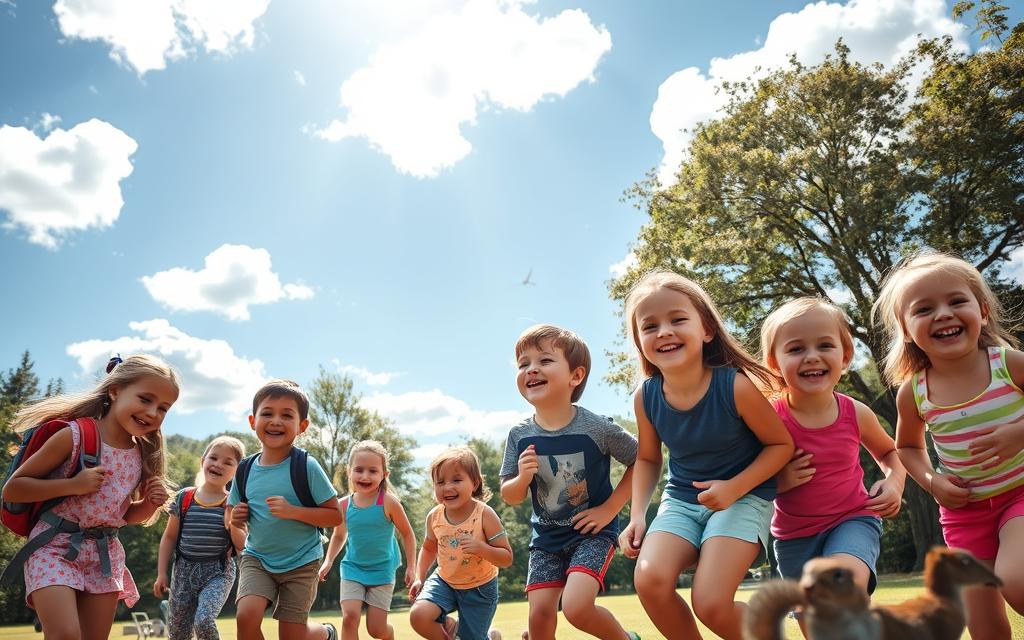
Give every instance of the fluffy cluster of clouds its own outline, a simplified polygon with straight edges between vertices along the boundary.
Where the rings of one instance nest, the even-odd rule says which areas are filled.
[[[83,375],[90,375],[102,370],[112,353],[128,354],[142,352],[157,355],[174,366],[181,375],[181,394],[175,405],[175,411],[187,414],[202,410],[218,410],[235,417],[244,416],[248,409],[254,391],[268,379],[262,361],[237,355],[227,341],[215,339],[205,339],[189,335],[162,318],[129,323],[130,334],[112,339],[92,339],[67,345],[66,353],[77,361]]]
[[[194,47],[201,47],[208,52],[229,54],[238,48],[253,46],[255,34],[254,22],[265,13],[270,0],[62,0],[57,0],[53,7],[61,32],[68,38],[103,41],[111,47],[110,55],[117,62],[133,68],[140,76],[151,70],[164,69],[168,60],[184,58]]]
[[[844,4],[825,2],[811,3],[796,13],[783,13],[773,20],[761,47],[725,58],[713,58],[706,73],[695,67],[689,67],[676,72],[661,84],[650,118],[651,131],[663,142],[663,156],[657,177],[663,185],[673,184],[691,138],[691,132],[698,123],[715,119],[726,102],[727,96],[715,90],[723,82],[756,78],[771,69],[785,66],[791,53],[804,64],[816,64],[833,49],[840,36],[851,49],[850,58],[858,62],[891,64],[913,49],[920,37],[952,36],[960,49],[966,49],[965,28],[951,19],[947,3],[942,0],[911,0],[896,2],[889,0],[850,0]]]
[[[237,321],[250,319],[249,305],[274,303],[283,299],[294,300],[311,299],[315,291],[306,285],[295,283],[282,284],[278,275],[273,271],[270,253],[264,249],[240,245],[224,244],[205,257],[203,270],[176,267],[140,279],[153,299],[174,311],[210,311]]]
[[[469,404],[437,389],[426,391],[415,391],[398,394],[380,392],[364,397],[361,404],[392,420],[403,432],[424,441],[442,437],[448,444],[460,436],[472,436],[493,437],[504,436],[509,428],[527,416],[529,412],[516,410],[486,411],[472,408]]]
[[[519,1],[470,0],[457,10],[440,12],[426,20],[419,29],[404,38],[378,47],[368,65],[354,72],[340,87],[340,101],[348,116],[315,131],[315,135],[331,142],[360,137],[389,157],[399,171],[421,177],[435,176],[467,155],[472,147],[461,131],[464,124],[473,124],[480,109],[499,108],[528,111],[545,98],[563,97],[582,82],[593,79],[593,73],[602,56],[611,49],[611,36],[605,27],[596,27],[582,10],[565,10],[550,19],[527,14]]]
[[[26,231],[30,242],[55,250],[70,232],[109,227],[119,216],[124,204],[119,182],[133,172],[131,157],[139,147],[132,137],[105,121],[94,119],[78,124],[67,130],[55,128],[61,118],[46,113],[36,127],[40,134],[27,127],[0,126],[0,209],[8,214],[3,226]]]

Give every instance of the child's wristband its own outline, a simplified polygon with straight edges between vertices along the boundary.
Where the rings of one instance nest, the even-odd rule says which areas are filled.
[[[504,536],[508,536],[507,535],[506,531],[503,529],[498,532],[485,540],[489,543],[500,537]]]
[[[928,492],[933,498],[934,496],[933,485],[935,475],[937,474],[937,472],[932,474],[929,478]]]

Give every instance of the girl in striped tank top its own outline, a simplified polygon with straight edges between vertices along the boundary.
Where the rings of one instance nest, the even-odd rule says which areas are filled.
[[[364,602],[366,606],[366,630],[375,639],[394,640],[394,628],[387,622],[396,580],[396,572],[402,561],[396,537],[396,529],[402,540],[406,557],[404,583],[407,588],[412,584],[416,554],[415,534],[404,509],[388,479],[388,452],[381,442],[365,440],[354,444],[348,456],[348,487],[351,493],[340,501],[339,507],[343,515],[343,522],[334,529],[319,574],[320,582],[325,581],[343,545],[346,551],[341,563],[341,583],[340,602],[342,617],[341,640],[357,640]]]
[[[245,454],[243,443],[234,437],[220,436],[210,442],[201,459],[201,468],[196,477],[195,486],[182,489],[175,497],[159,547],[158,560],[158,575],[153,586],[153,594],[160,598],[170,589],[168,613],[168,640],[217,640],[219,636],[216,621],[234,583],[236,572],[234,553],[244,547],[245,535],[239,528],[230,531],[226,528],[224,514],[229,484]],[[168,581],[167,565],[173,554],[173,580]]]
[[[1016,342],[1001,325],[1002,307],[980,273],[964,260],[945,254],[925,253],[909,258],[886,278],[875,306],[892,341],[884,366],[887,379],[900,386],[897,396],[898,420],[896,441],[900,457],[911,476],[940,504],[940,520],[946,544],[968,550],[991,565],[1004,583],[1002,594],[994,588],[977,588],[964,591],[970,636],[1011,638],[1002,595],[1015,611],[1024,614],[1024,517],[1024,480],[1024,353],[1008,348]],[[925,430],[930,431],[941,469],[933,469],[925,448]]]

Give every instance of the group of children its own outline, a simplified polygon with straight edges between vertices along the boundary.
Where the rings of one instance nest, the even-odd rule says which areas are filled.
[[[976,269],[956,257],[927,252],[906,260],[884,280],[874,309],[891,341],[884,374],[898,389],[895,443],[868,406],[834,390],[855,355],[853,337],[843,310],[820,298],[793,299],[773,311],[761,326],[761,360],[754,359],[732,335],[712,301],[697,283],[670,272],[654,272],[640,279],[625,302],[626,329],[635,345],[644,379],[633,394],[638,436],[578,405],[591,368],[588,347],[574,332],[543,324],[529,328],[516,342],[517,387],[535,413],[509,431],[499,476],[501,499],[510,504],[532,500],[527,585],[529,616],[524,638],[553,639],[559,606],[571,626],[597,638],[636,638],[595,601],[617,548],[636,561],[634,586],[647,615],[665,638],[700,638],[697,619],[722,638],[739,638],[744,605],[734,599],[740,582],[772,533],[780,574],[794,578],[810,558],[830,555],[850,568],[858,586],[873,591],[883,519],[898,513],[907,473],[939,503],[946,544],[966,549],[993,566],[1004,587],[971,589],[965,595],[972,638],[1011,638],[1004,602],[1024,613],[1024,440],[1024,356],[1001,324],[1001,304]],[[388,453],[378,442],[361,441],[348,453],[348,495],[340,499],[318,462],[293,444],[308,424],[308,400],[296,383],[276,379],[257,391],[249,420],[263,451],[248,457],[237,439],[218,437],[206,448],[196,485],[176,494],[160,547],[156,595],[170,591],[170,638],[218,638],[214,622],[238,572],[237,636],[258,639],[265,610],[272,607],[282,639],[334,640],[340,630],[307,620],[317,589],[341,551],[341,638],[356,638],[365,607],[367,632],[374,638],[394,638],[387,616],[404,550],[412,627],[422,638],[475,640],[501,637],[491,626],[498,601],[497,572],[512,563],[513,548],[489,497],[476,455],[466,447],[449,448],[429,466],[437,505],[427,516],[418,558],[412,525],[388,480]],[[117,527],[152,521],[170,500],[159,426],[179,392],[175,372],[156,357],[137,355],[118,363],[91,393],[50,397],[20,411],[13,424],[19,430],[56,418],[72,421],[20,465],[2,488],[6,504],[62,499],[31,533],[51,535],[24,563],[26,590],[48,638],[106,638],[119,600],[132,606],[139,596],[125,563]],[[94,418],[103,442],[99,465],[77,471],[83,419]],[[668,453],[668,477],[656,516],[649,524],[645,514],[661,476],[664,446]],[[884,476],[867,489],[859,459],[863,444]],[[680,573],[696,567],[689,606],[676,589]],[[941,468],[935,470],[926,451],[925,431],[930,431]],[[612,457],[626,468],[617,485],[611,482]],[[618,512],[630,501],[629,523],[619,531]],[[320,530],[334,527],[325,557]]]

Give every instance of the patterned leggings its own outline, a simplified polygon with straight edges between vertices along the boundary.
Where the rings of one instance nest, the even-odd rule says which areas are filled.
[[[174,563],[169,605],[168,640],[192,640],[194,631],[196,640],[219,640],[216,620],[234,583],[236,570],[234,559],[229,559],[223,566],[221,560],[193,561],[177,556]]]

